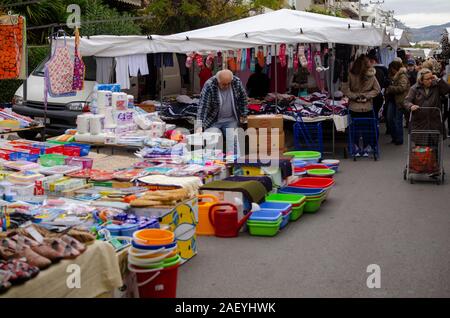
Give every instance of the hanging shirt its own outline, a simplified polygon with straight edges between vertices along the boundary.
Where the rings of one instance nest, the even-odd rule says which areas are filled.
[[[129,69],[129,60],[128,56],[120,56],[122,57],[117,57],[115,58],[116,64],[116,82],[121,85],[121,89],[128,89],[130,88]]]
[[[129,58],[129,72],[130,76],[134,76],[134,77],[138,76],[139,71],[141,76],[142,75],[148,75],[149,71],[146,54],[137,54],[135,55],[130,55]]]
[[[111,84],[112,82],[112,74],[114,67],[114,59],[111,57],[95,57],[96,63],[96,82],[100,84]]]

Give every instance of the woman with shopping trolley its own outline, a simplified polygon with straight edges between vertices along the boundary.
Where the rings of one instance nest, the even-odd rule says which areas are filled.
[[[450,93],[450,86],[444,81],[440,79],[428,68],[423,68],[418,74],[417,83],[410,90],[405,100],[405,108],[411,112],[408,143],[408,161],[404,176],[407,179],[413,182],[412,176],[419,175],[426,175],[435,179],[439,184],[444,180],[443,161],[443,141],[447,136],[442,118],[442,108],[441,97]]]

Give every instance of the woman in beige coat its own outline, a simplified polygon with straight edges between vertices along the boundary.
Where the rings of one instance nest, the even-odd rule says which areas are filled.
[[[356,59],[351,68],[348,82],[343,83],[342,89],[344,93],[349,99],[350,118],[374,118],[375,115],[373,109],[373,100],[382,91],[376,77],[376,71],[370,64],[368,57],[364,55],[362,55]],[[361,132],[361,136],[363,140],[363,150],[358,145],[358,140],[359,136],[353,136],[354,146],[354,154],[357,156],[368,156],[370,151],[377,145],[371,144],[371,135],[366,132]]]

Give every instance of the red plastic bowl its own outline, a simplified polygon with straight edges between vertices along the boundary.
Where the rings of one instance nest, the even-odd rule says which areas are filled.
[[[312,165],[308,165],[304,168],[307,170],[316,169],[329,169],[329,167],[325,165],[321,164],[310,164]]]
[[[305,177],[291,184],[288,185],[292,187],[310,188],[321,189],[328,188],[334,185],[335,181],[331,178],[310,177]]]

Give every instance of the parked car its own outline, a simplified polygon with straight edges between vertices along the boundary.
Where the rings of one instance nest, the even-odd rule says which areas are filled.
[[[49,96],[47,106],[46,132],[50,135],[61,135],[68,129],[76,127],[76,119],[79,114],[86,110],[91,99],[93,90],[96,83],[96,65],[95,58],[90,56],[84,56],[83,60],[85,64],[86,73],[85,75],[84,90],[77,92],[76,96],[54,98]],[[44,67],[49,58],[47,58],[27,77],[27,101],[23,97],[23,85],[20,86],[16,92],[13,101],[13,111],[22,115],[28,116],[44,124]],[[165,68],[164,71],[160,71],[156,81],[160,81],[161,76],[164,76],[163,87],[164,87],[163,94],[167,96],[180,94],[181,90],[181,79],[179,66],[176,59],[176,54],[174,54],[174,66]],[[38,132],[31,132],[26,131],[19,133],[20,138],[32,139],[37,136]],[[125,91],[137,96],[137,80],[134,78],[131,89]]]

